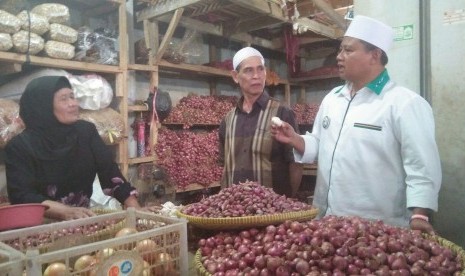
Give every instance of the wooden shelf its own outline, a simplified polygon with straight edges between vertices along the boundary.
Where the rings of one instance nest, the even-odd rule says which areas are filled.
[[[291,78],[290,81],[293,82],[301,82],[318,80],[331,79],[340,78],[339,74],[332,74],[330,75],[313,76],[305,77]]]
[[[76,70],[91,72],[110,73],[121,73],[122,71],[118,66],[106,65],[92,63],[88,63],[77,61],[59,59],[47,58],[49,57],[30,56],[30,64],[40,66],[65,69]],[[22,64],[26,63],[26,55],[17,53],[7,52],[0,52],[0,59],[4,62],[9,62],[18,64]]]
[[[128,106],[128,112],[143,112],[148,111],[148,106],[146,105],[130,105],[132,106]]]
[[[185,72],[194,73],[201,76],[210,76],[227,77],[231,77],[230,71],[203,65],[187,64],[188,63],[174,64],[169,62],[165,60],[161,60],[159,64],[159,71],[166,71]]]
[[[143,157],[129,158],[128,160],[128,164],[132,165],[137,164],[143,163],[147,163],[156,161],[156,157],[154,156],[146,156],[148,157]]]
[[[220,184],[218,183],[212,183],[207,187],[203,186],[205,185],[197,184],[194,183],[189,185],[184,189],[177,188],[176,190],[177,194],[179,192],[185,192],[201,190],[203,189],[210,188],[220,187]]]
[[[143,71],[154,72],[158,72],[158,66],[143,64],[129,64],[128,67],[129,70]]]
[[[218,127],[221,125],[219,124],[214,124],[200,123],[196,123],[189,126],[198,127]],[[181,126],[186,125],[185,123],[162,123],[163,126]]]
[[[315,164],[304,164],[303,169],[303,175],[307,175],[316,176],[317,174],[317,165]]]

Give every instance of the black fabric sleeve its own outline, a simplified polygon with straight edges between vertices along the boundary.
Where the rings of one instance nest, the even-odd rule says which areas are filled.
[[[108,195],[115,197],[122,205],[126,199],[130,196],[131,191],[136,190],[127,181],[122,174],[117,164],[114,160],[114,157],[110,149],[103,141],[97,131],[95,125],[87,122],[80,123],[88,126],[84,126],[90,134],[90,142],[92,150],[97,166],[97,172],[100,182],[102,190]]]
[[[41,203],[49,198],[41,194],[40,188],[35,185],[35,169],[34,160],[27,150],[19,135],[10,140],[5,149],[5,163],[6,169],[7,189],[9,201],[13,204],[34,203]]]

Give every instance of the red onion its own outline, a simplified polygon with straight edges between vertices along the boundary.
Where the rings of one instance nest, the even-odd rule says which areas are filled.
[[[426,239],[412,231],[382,224],[378,221],[372,222],[357,218],[326,217],[316,221],[302,222],[298,224],[287,221],[281,225],[271,226],[256,230],[253,235],[244,231],[219,233],[212,238],[208,238],[200,242],[202,256],[202,262],[206,268],[213,267],[212,263],[217,263],[217,270],[246,275],[349,275],[453,275],[461,272],[463,260],[458,254],[434,241]],[[348,237],[347,229],[354,229],[357,234],[353,237]],[[227,249],[224,244],[227,239],[232,240],[233,244]],[[219,263],[228,264],[226,269],[219,269]],[[334,237],[344,237],[347,239],[342,243]],[[302,228],[297,233],[293,231],[297,225]],[[212,241],[216,241],[213,249],[208,247]],[[384,243],[387,247],[378,247]],[[234,265],[229,264],[234,261]]]
[[[182,210],[185,214],[203,217],[220,217],[243,216],[252,216],[291,212],[297,210],[307,210],[312,208],[311,206],[302,202],[276,194],[271,188],[264,187],[256,182],[246,181],[221,190],[218,194],[212,195],[196,203],[191,204]],[[278,231],[277,226],[271,225],[266,232],[274,236]],[[249,231],[243,231],[241,235],[253,236]],[[236,212],[239,204],[245,212]],[[293,225],[299,229],[304,229],[298,223]],[[283,230],[280,230],[280,235],[285,234]],[[282,206],[287,206],[287,210]]]

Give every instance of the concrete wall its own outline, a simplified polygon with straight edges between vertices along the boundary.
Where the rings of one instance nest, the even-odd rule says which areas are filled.
[[[442,0],[440,1],[431,1],[431,65],[432,103],[436,121],[436,135],[442,161],[443,181],[439,202],[440,206],[439,212],[435,217],[435,226],[441,235],[465,248],[465,217],[464,213],[465,207],[465,156],[464,152],[465,146],[465,130],[464,126],[465,118],[465,100],[463,96],[465,84],[465,51],[463,47],[465,34],[465,20],[452,24],[444,24],[444,13],[465,8],[465,1]]]

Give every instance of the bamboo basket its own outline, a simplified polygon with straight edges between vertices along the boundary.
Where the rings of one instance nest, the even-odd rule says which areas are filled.
[[[313,209],[269,215],[236,217],[218,218],[210,218],[193,216],[182,213],[182,209],[177,211],[177,216],[183,218],[187,219],[189,223],[199,228],[210,230],[236,230],[257,227],[267,226],[273,224],[280,224],[287,220],[302,221],[310,220],[316,217],[318,213],[318,208],[311,208]]]

